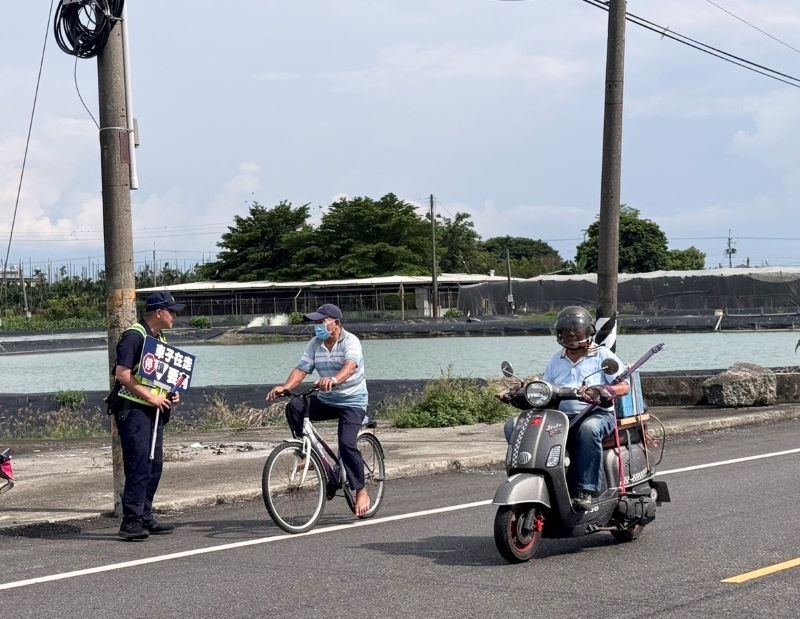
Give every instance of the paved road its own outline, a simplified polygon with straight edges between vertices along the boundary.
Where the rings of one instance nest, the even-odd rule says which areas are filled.
[[[285,536],[269,523],[263,505],[255,501],[177,513],[168,518],[181,526],[176,534],[131,544],[115,540],[116,524],[101,519],[63,527],[59,534],[42,537],[0,536],[0,555],[3,561],[0,601],[14,617],[69,616],[229,616],[466,617],[492,616],[565,617],[653,616],[664,617],[795,617],[800,596],[800,566],[740,584],[721,583],[723,579],[800,557],[797,503],[800,457],[800,421],[672,439],[660,469],[670,486],[674,502],[659,509],[658,516],[636,543],[617,544],[605,533],[573,540],[544,540],[533,562],[509,566],[497,555],[492,538],[493,508],[486,503],[503,477],[502,470],[484,469],[392,481],[380,517],[355,525],[338,498],[312,536]],[[6,589],[9,583],[82,569],[103,567],[138,560],[142,564]],[[724,461],[785,451],[795,452],[742,462]],[[718,466],[689,470],[683,468],[722,462]]]

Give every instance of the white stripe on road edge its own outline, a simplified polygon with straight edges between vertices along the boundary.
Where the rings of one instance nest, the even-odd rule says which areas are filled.
[[[5,590],[99,573],[118,570],[176,559],[269,543],[308,536],[385,523],[390,522],[490,505],[491,499],[469,503],[367,520],[360,520],[347,524],[316,528],[304,533],[296,534],[286,534],[180,552],[74,571],[0,584],[0,590]],[[686,467],[659,472],[658,476],[666,475],[785,455],[800,453],[800,448]]]
[[[304,533],[294,534],[286,534],[269,537],[174,553],[142,559],[123,562],[24,580],[0,584],[0,590],[4,590],[22,587],[34,584],[43,583],[122,569],[204,554],[240,548],[291,539],[343,530],[430,515],[472,508],[492,504],[491,500],[475,502],[368,520],[359,520],[352,523],[318,528]]]
[[[800,453],[800,448],[752,456],[739,458],[711,463],[691,466],[659,472],[656,474],[659,476],[685,472],[703,469],[750,461],[798,453]]]

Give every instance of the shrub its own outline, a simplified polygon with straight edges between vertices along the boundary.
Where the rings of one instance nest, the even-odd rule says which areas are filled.
[[[464,313],[457,309],[448,309],[444,314],[443,318],[456,318],[463,317]]]
[[[427,386],[422,400],[411,406],[397,408],[386,412],[398,428],[422,427],[447,427],[480,423],[489,423],[504,420],[509,416],[508,408],[496,399],[494,390],[483,385],[475,379],[452,377],[449,370]]]
[[[300,324],[304,323],[304,318],[302,313],[298,312],[292,312],[289,316],[289,323],[293,325]]]
[[[81,410],[86,405],[87,397],[85,393],[79,391],[69,390],[59,390],[55,396],[55,401],[61,410],[74,411]]]
[[[203,316],[195,316],[190,319],[189,325],[194,328],[208,328],[212,326],[210,318]]]

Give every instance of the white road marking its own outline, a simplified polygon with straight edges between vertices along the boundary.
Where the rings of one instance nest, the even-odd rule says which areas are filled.
[[[491,504],[491,500],[475,502],[367,520],[358,520],[349,524],[320,527],[304,533],[294,534],[285,534],[174,553],[73,571],[57,574],[0,584],[0,590],[7,590],[40,583],[50,582],[155,563],[176,559],[246,547],[321,534],[359,527],[376,525],[383,523],[472,508]]]
[[[685,467],[664,471],[657,472],[658,477],[666,475],[691,471],[721,466],[762,459],[782,456],[791,454],[800,453],[800,448],[787,450],[782,451],[727,460],[704,464]]]
[[[118,570],[177,559],[240,548],[328,533],[360,527],[371,526],[391,522],[491,505],[491,499],[415,512],[366,520],[358,520],[353,523],[316,528],[305,533],[295,534],[285,534],[174,553],[56,574],[0,584],[0,591],[105,572]],[[656,475],[661,476],[733,464],[755,460],[800,453],[800,448],[788,450],[662,471]]]

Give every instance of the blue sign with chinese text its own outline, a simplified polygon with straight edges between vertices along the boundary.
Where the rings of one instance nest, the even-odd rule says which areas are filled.
[[[142,378],[161,388],[175,392],[179,391],[188,392],[195,363],[195,356],[164,343],[148,335],[145,340],[137,374]]]

